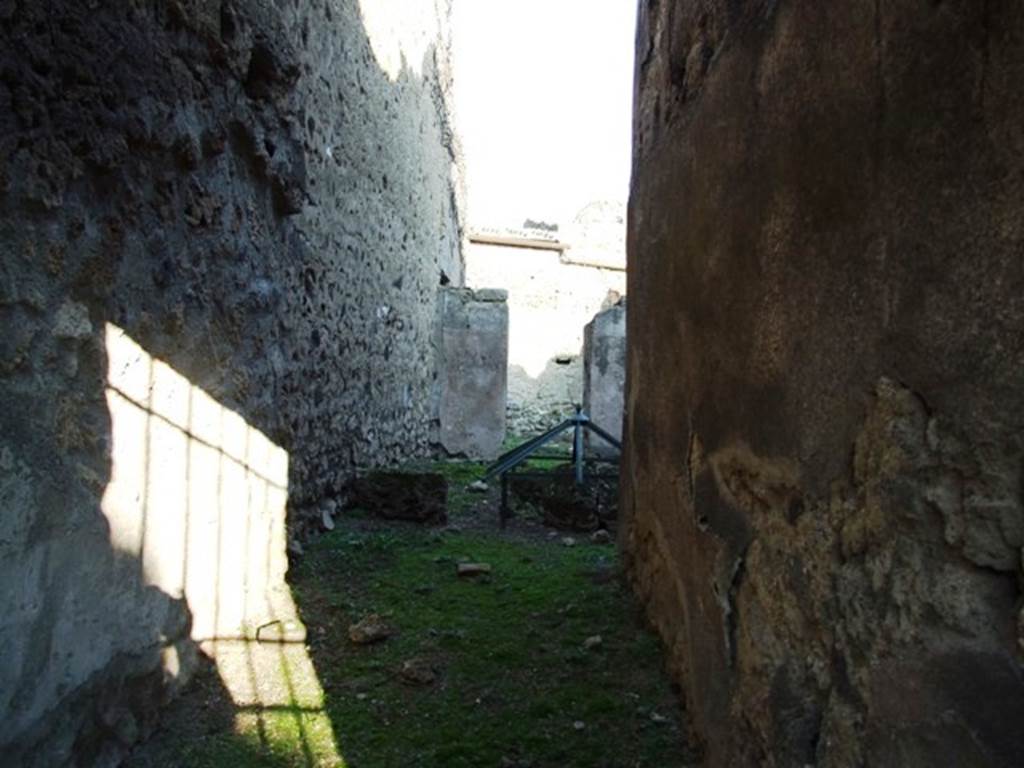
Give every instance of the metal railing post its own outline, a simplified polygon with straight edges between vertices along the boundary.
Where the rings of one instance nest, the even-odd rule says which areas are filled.
[[[507,519],[513,516],[509,504],[510,486],[508,474],[519,465],[528,460],[535,453],[571,427],[573,428],[573,437],[571,463],[573,467],[575,484],[582,487],[585,479],[585,464],[584,431],[589,429],[615,448],[621,450],[620,442],[591,421],[588,415],[582,411],[582,406],[575,405],[575,414],[558,425],[516,447],[502,455],[486,470],[482,480],[488,481],[496,476],[500,476],[501,486],[501,505],[499,511],[500,526],[504,529]]]
[[[584,452],[583,429],[584,418],[581,414],[581,407],[577,405],[574,420],[574,437],[573,456],[575,475],[575,481],[577,486],[582,486],[584,479]]]

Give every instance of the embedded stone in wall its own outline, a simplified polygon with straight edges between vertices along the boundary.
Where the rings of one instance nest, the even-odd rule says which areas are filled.
[[[625,299],[617,304],[597,314],[584,330],[584,381],[583,402],[584,410],[595,424],[621,442],[624,405],[626,351],[626,312]],[[586,435],[587,451],[606,456],[616,456],[619,452],[606,441],[587,430]]]
[[[441,445],[450,454],[478,458],[493,458],[498,454],[505,435],[506,417],[508,334],[507,292],[499,289],[442,289],[441,314],[441,344],[439,370],[442,378],[439,415]]]

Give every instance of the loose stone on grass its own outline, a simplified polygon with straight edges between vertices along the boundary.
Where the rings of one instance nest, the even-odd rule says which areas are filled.
[[[402,682],[410,685],[423,686],[432,684],[436,679],[436,673],[430,661],[423,658],[412,658],[403,662],[399,670],[399,676]]]
[[[321,512],[321,520],[323,528],[328,531],[333,531],[335,527],[335,524],[332,511],[325,507]]]
[[[477,480],[471,483],[467,486],[467,490],[474,492],[483,493],[489,491],[489,486],[486,482]]]
[[[593,544],[603,545],[610,544],[612,540],[609,531],[605,529],[600,529],[591,534],[590,539]]]
[[[395,634],[394,628],[387,624],[379,614],[370,614],[358,622],[349,626],[348,631],[350,640],[357,645],[366,645],[385,640]]]
[[[587,650],[594,650],[600,647],[603,643],[603,639],[601,635],[594,635],[585,639],[582,646]]]
[[[457,575],[461,577],[474,577],[491,573],[492,569],[491,565],[486,563],[471,563],[467,562],[457,564]]]

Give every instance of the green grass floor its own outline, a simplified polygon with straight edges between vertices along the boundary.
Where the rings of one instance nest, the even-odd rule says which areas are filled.
[[[198,677],[156,737],[133,757],[131,766],[300,766],[494,768],[558,766],[674,768],[696,760],[684,739],[679,702],[662,670],[662,654],[656,638],[643,628],[636,606],[619,576],[615,546],[591,544],[585,535],[569,548],[543,530],[527,533],[457,525],[435,530],[350,517],[312,544],[291,570],[291,588],[309,633],[305,644],[248,649],[236,665],[266,689],[262,697],[227,696],[222,677],[230,652]],[[376,645],[357,646],[348,639],[348,626],[372,612],[382,615],[397,633]],[[408,660],[436,675],[431,683],[411,685],[399,672]],[[488,562],[491,575],[468,579],[455,575],[458,562]],[[455,496],[462,508],[454,518],[465,522],[473,514],[468,500]]]

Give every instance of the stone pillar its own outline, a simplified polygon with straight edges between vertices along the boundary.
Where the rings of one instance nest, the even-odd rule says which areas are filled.
[[[621,441],[624,402],[626,347],[626,307],[624,301],[598,313],[584,329],[584,377],[583,404],[584,410],[596,424]],[[604,440],[588,431],[586,435],[587,451],[606,456],[614,456],[619,453]]]
[[[507,292],[502,289],[444,289],[441,304],[441,332],[439,370],[441,381],[439,413],[441,446],[450,454],[482,459],[497,457],[505,436],[506,414],[508,339]]]

